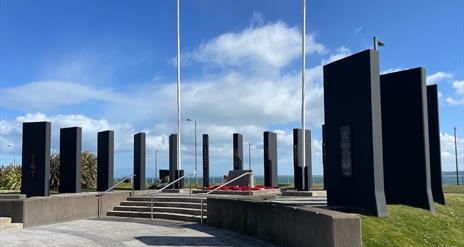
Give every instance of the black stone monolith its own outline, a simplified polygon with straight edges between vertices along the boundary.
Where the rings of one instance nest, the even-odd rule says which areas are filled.
[[[110,130],[99,132],[98,131],[97,152],[97,191],[105,191],[109,189],[113,185],[114,165],[114,131]]]
[[[169,137],[169,162],[170,182],[171,182],[176,180],[183,176],[183,170],[179,170],[179,168],[177,156],[177,144],[178,146],[177,139],[177,134],[171,134]],[[177,182],[173,184],[174,185],[170,188],[179,189],[183,188],[183,179],[182,179]]]
[[[432,193],[431,190],[429,140],[427,105],[427,96],[425,80],[425,70],[421,68],[412,69],[381,75],[381,93],[383,149],[385,194],[387,204],[403,204],[426,209],[434,210]]]
[[[323,173],[323,182],[324,190],[328,189],[327,188],[327,182],[326,178],[328,175],[327,169],[327,165],[326,158],[327,160],[326,145],[326,136],[325,131],[326,133],[325,126],[326,125],[322,125],[322,155]]]
[[[233,135],[233,169],[236,170],[243,170],[243,138],[241,134],[235,133]]]
[[[356,211],[379,216],[386,216],[386,208],[383,179],[382,132],[380,86],[378,52],[373,50],[366,50],[361,52],[333,62],[324,66],[324,100],[326,163],[326,185],[328,206],[345,207]]]
[[[278,181],[277,158],[277,134],[272,132],[266,131],[264,134],[264,138],[263,142],[264,146],[264,186],[269,187],[278,188]]]
[[[145,175],[146,163],[146,134],[144,133],[139,133],[135,135],[134,136],[134,173],[135,177],[133,178],[134,184],[134,190],[144,190],[146,181]]]
[[[51,128],[51,122],[23,122],[22,145],[21,188],[21,194],[26,194],[27,197],[38,196],[49,196],[49,192],[50,184],[49,180],[50,174],[50,150]]]
[[[438,92],[437,85],[428,85],[427,88],[427,99],[428,115],[429,137],[430,159],[431,185],[432,189],[433,199],[436,202],[445,205],[445,200],[443,192],[442,183],[441,155],[440,140],[439,115]]]
[[[59,193],[81,193],[81,166],[82,144],[82,128],[78,127],[72,127],[68,128],[60,128],[60,174]]]
[[[302,133],[303,133],[301,129],[293,129],[293,146],[294,168],[294,179],[295,189],[299,191],[308,191],[311,189],[312,181],[312,168],[311,145],[311,131],[308,129],[305,130],[306,133],[305,138],[305,150],[306,154],[305,165],[304,167],[302,162],[303,156],[303,152],[302,141],[303,137]]]
[[[209,187],[209,139],[208,134],[203,134],[203,145],[202,153],[203,161],[203,187]]]

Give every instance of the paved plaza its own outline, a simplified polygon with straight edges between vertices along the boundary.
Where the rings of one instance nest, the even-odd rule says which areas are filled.
[[[121,247],[156,246],[260,246],[274,246],[266,242],[229,231],[199,224],[183,222],[157,219],[153,221],[145,219],[123,219],[106,217],[106,218],[90,220],[81,220],[70,222],[23,229],[7,232],[0,232],[0,246],[3,247],[11,246],[16,247],[25,246],[32,247],[45,246],[49,247],[56,246],[76,246]]]

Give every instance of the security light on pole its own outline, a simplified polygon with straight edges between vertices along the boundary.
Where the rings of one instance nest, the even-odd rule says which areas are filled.
[[[378,49],[378,47],[382,47],[386,45],[381,41],[379,40],[374,36],[373,38],[374,50],[377,51]]]

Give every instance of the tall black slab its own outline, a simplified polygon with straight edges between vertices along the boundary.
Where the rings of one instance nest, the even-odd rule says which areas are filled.
[[[241,134],[235,133],[233,135],[233,169],[236,170],[243,170],[243,138]]]
[[[203,148],[202,147],[203,166],[203,187],[209,187],[209,139],[208,134],[203,134],[202,138],[203,138],[202,144]]]
[[[183,170],[179,170],[179,168],[177,156],[177,144],[178,146],[177,139],[177,134],[171,134],[169,137],[169,168],[170,180],[171,182],[183,176]],[[181,179],[181,180],[174,184],[173,184],[172,188],[179,189],[183,187],[183,179]]]
[[[51,122],[23,122],[22,145],[22,164],[21,168],[22,172],[21,183],[21,194],[26,194],[27,197],[38,196],[49,196],[49,188],[50,184],[49,180],[50,174],[50,150],[51,128]]]
[[[263,136],[264,136],[263,145],[264,143],[264,186],[269,187],[278,188],[278,177],[277,154],[277,134],[272,132],[266,131]]]
[[[169,173],[170,181],[174,181],[176,178],[176,170],[178,170],[177,153],[177,134],[171,134],[169,137]]]
[[[294,168],[294,179],[295,189],[302,191],[309,191],[312,185],[312,167],[311,144],[311,131],[308,129],[305,130],[306,133],[305,138],[305,148],[306,156],[305,165],[304,167],[302,162],[303,156],[303,149],[302,145],[303,133],[301,129],[293,129],[293,146]]]
[[[114,170],[114,131],[110,130],[99,132],[98,131],[97,150],[97,191],[105,191],[110,188],[113,184]]]
[[[81,193],[81,165],[82,143],[82,128],[78,127],[72,127],[68,128],[60,128],[60,174],[59,193]]]
[[[425,70],[421,68],[412,69],[381,75],[382,126],[383,136],[383,148],[384,170],[385,194],[387,204],[403,204],[433,210],[433,199],[431,190],[429,140],[427,105],[427,96],[425,80]]]
[[[445,200],[443,192],[442,183],[441,155],[440,142],[439,114],[438,95],[437,85],[428,85],[427,88],[427,98],[428,116],[429,138],[430,160],[431,183],[433,198],[434,201],[441,204],[445,204]]]
[[[383,175],[382,137],[380,87],[378,51],[366,50],[361,52],[328,64],[323,67],[324,83],[324,101],[325,129],[324,133],[326,144],[326,185],[328,205],[333,206],[350,208],[357,211],[378,216],[386,216],[386,211]]]
[[[327,167],[327,163],[326,158],[327,160],[326,145],[327,141],[326,140],[326,133],[325,135],[326,130],[325,129],[325,125],[322,125],[322,155],[323,173],[323,186],[325,190],[327,187],[327,182],[326,177],[328,176]]]
[[[146,165],[146,134],[144,133],[137,133],[134,137],[134,173],[135,177],[133,178],[134,184],[134,190],[144,190],[145,188],[146,179],[145,175]]]

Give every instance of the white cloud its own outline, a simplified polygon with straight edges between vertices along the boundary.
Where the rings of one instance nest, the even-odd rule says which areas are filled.
[[[447,171],[451,171],[455,170],[455,145],[454,136],[450,134],[446,133],[440,133],[441,149],[442,166],[442,170]],[[459,164],[463,165],[464,157],[464,139],[462,138],[457,138],[456,143],[457,143],[458,157]]]
[[[401,67],[394,67],[396,68],[391,68],[384,70],[383,69],[380,73],[381,75],[385,74],[392,73],[404,70],[406,70],[409,68]]]
[[[453,78],[453,75],[449,73],[443,72],[437,72],[433,74],[426,77],[426,81],[428,85],[432,84],[436,84],[441,82],[445,80],[447,80]]]
[[[290,128],[299,121],[300,101],[300,70],[281,69],[296,61],[300,56],[301,37],[297,27],[289,27],[281,22],[251,27],[239,32],[227,33],[206,41],[187,55],[192,62],[199,62],[200,67],[216,66],[220,69],[209,75],[191,79],[184,77],[182,87],[182,118],[190,117],[199,121],[199,133],[210,133],[211,151],[211,161],[215,168],[214,174],[225,174],[232,166],[232,132],[243,133],[245,142],[249,140],[255,143],[252,161],[258,171],[262,170],[262,132],[266,130],[279,129],[279,156],[280,168],[287,172],[292,170],[292,141]],[[132,168],[131,153],[134,132],[145,131],[147,135],[147,151],[153,153],[154,149],[160,150],[160,164],[167,166],[168,135],[176,130],[175,120],[176,84],[170,81],[150,85],[135,83],[136,87],[127,87],[124,92],[67,81],[38,81],[2,90],[2,106],[22,110],[24,114],[11,123],[19,125],[13,135],[0,134],[0,137],[20,139],[20,122],[25,121],[51,121],[53,129],[53,148],[59,151],[58,140],[59,127],[79,126],[83,128],[83,148],[95,151],[97,132],[102,130],[111,129],[115,131],[116,151],[126,158],[118,160],[125,176]],[[321,55],[318,65],[306,69],[307,126],[318,130],[323,120],[323,90],[322,65],[350,55],[351,51],[344,46],[331,52],[323,45],[318,43],[309,35],[308,53]],[[190,170],[193,163],[193,124],[182,122],[183,164]],[[321,173],[320,140],[313,139],[313,160],[316,173]],[[90,101],[93,108],[98,106],[104,114],[96,116],[85,115],[78,107]],[[72,105],[80,114],[55,114],[53,109],[61,109]],[[39,110],[46,113],[29,113]],[[150,164],[152,154],[147,157]],[[35,97],[38,95],[45,95],[48,97]]]
[[[464,105],[464,80],[454,80],[452,84],[456,98],[450,96],[446,98],[446,102],[450,105]]]
[[[460,81],[457,80],[453,82],[453,88],[455,89],[455,93],[460,96],[464,96],[464,80],[460,80]]]
[[[269,71],[281,69],[297,58],[301,55],[301,35],[297,27],[288,27],[284,22],[277,22],[255,27],[251,27],[239,32],[233,32],[225,33],[217,37],[202,44],[196,49],[183,55],[185,61],[193,61],[201,63],[206,63],[210,66],[215,65],[222,67],[230,66],[244,68],[260,69],[264,67]],[[308,54],[324,54],[327,50],[324,45],[315,41],[314,36],[310,34],[306,36]]]
[[[102,89],[78,83],[62,81],[36,81],[9,88],[2,89],[0,105],[19,110],[28,111],[60,109],[58,108],[67,105],[76,105],[91,100],[111,102],[119,101],[124,99],[124,96],[109,89]]]
[[[253,11],[253,14],[251,20],[251,26],[260,26],[264,24],[265,20],[264,16],[261,12],[257,11]]]

